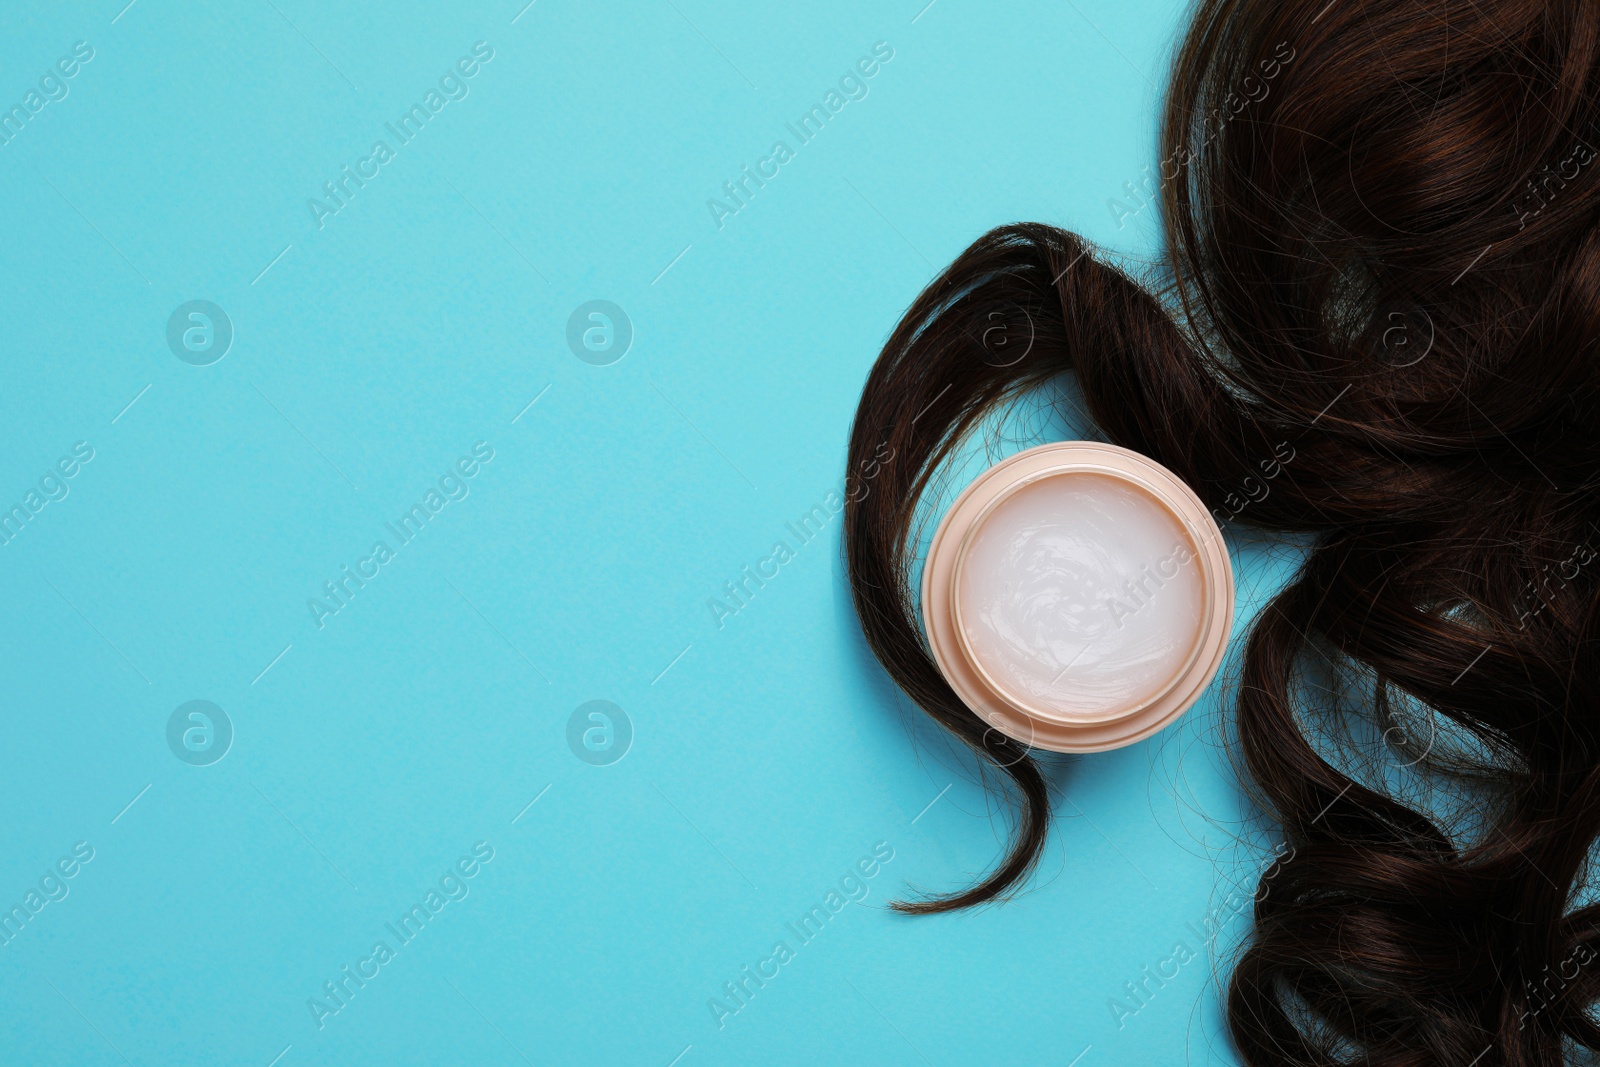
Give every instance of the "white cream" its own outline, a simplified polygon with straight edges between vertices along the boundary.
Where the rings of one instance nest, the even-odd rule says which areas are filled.
[[[972,535],[955,594],[965,638],[974,658],[998,684],[1046,709],[1070,716],[1099,717],[1138,706],[1162,693],[1186,664],[1201,637],[1204,597],[1194,542],[1175,516],[1154,496],[1119,478],[1086,471],[1049,476],[1023,486],[997,505]]]

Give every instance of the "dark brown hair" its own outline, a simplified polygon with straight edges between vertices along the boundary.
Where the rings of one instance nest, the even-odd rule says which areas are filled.
[[[1600,994],[1600,908],[1586,892],[1589,854],[1600,827],[1600,600],[1592,575],[1600,501],[1600,185],[1593,174],[1600,105],[1600,4],[1579,0],[1201,0],[1175,67],[1162,129],[1161,195],[1166,241],[1160,287],[1141,287],[1070,233],[1039,224],[1005,226],[981,237],[922,293],[893,332],[867,381],[851,434],[849,469],[875,473],[847,503],[845,543],[855,602],[867,641],[894,680],[931,716],[1007,776],[1020,811],[1012,847],[986,879],[956,894],[900,904],[908,912],[942,911],[992,901],[1027,877],[1046,840],[1050,800],[1042,770],[1024,747],[986,726],[950,690],[927,651],[910,586],[918,500],[966,435],[1005,401],[1071,372],[1104,436],[1156,459],[1182,476],[1225,521],[1312,538],[1306,562],[1243,636],[1232,746],[1265,816],[1283,833],[1285,853],[1259,880],[1252,934],[1232,973],[1226,1006],[1236,1048],[1247,1064],[1558,1064],[1582,1050],[1600,1053],[1600,1025],[1585,1011]],[[1384,757],[1362,760],[1354,721]]]

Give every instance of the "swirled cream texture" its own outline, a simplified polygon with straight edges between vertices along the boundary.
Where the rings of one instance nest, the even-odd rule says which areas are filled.
[[[1204,595],[1194,542],[1176,517],[1153,496],[1117,477],[1089,472],[1065,472],[1028,483],[998,504],[974,533],[955,591],[959,616],[970,651],[993,680],[1012,693],[1069,718],[1104,718],[1135,708],[1160,695],[1185,666],[1201,637]]]

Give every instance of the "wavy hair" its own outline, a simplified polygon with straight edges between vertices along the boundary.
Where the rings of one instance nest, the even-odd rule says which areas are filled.
[[[845,543],[853,596],[866,639],[890,675],[923,710],[1003,774],[1020,813],[1008,852],[976,886],[897,905],[924,914],[993,901],[1028,877],[1046,841],[1051,799],[1036,759],[978,719],[944,681],[925,646],[911,586],[917,501],[963,439],[1004,402],[1070,372],[1105,437],[1154,458],[1187,480],[1221,519],[1311,541],[1305,561],[1244,637],[1232,731],[1244,779],[1290,850],[1260,877],[1251,936],[1231,973],[1226,1004],[1233,1042],[1247,1065],[1553,1065],[1600,1048],[1600,1026],[1587,1010],[1600,994],[1600,908],[1587,891],[1587,866],[1600,824],[1600,601],[1592,575],[1600,497],[1600,191],[1593,140],[1600,135],[1600,5],[1591,0],[1201,0],[1174,66],[1161,132],[1164,285],[1153,291],[1104,262],[1077,236],[1037,223],[1006,226],[984,235],[931,283],[897,325],[868,377],[850,437],[850,470],[874,464],[871,489],[847,501]],[[1386,745],[1388,774],[1362,770],[1352,733],[1326,730],[1330,717],[1353,716]],[[1003,350],[1010,323],[1032,332],[1022,359]],[[1424,803],[1415,782],[1440,783],[1457,804]],[[872,464],[886,442],[896,462]]]

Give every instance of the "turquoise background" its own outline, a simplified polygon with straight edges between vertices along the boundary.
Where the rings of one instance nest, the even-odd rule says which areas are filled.
[[[11,508],[80,440],[95,454],[0,552],[5,719],[0,906],[18,904],[79,841],[94,853],[0,950],[0,1060],[20,1064],[937,1064],[1231,1063],[1216,1004],[1217,978],[1249,917],[1235,914],[1272,842],[1245,822],[1224,748],[1224,678],[1178,726],[1145,743],[1055,768],[1061,812],[1041,873],[1013,903],[969,914],[908,920],[882,908],[909,887],[954,888],[993,862],[1005,824],[975,770],[894,691],[859,639],[838,559],[838,516],[720,629],[707,604],[842,482],[847,428],[868,367],[897,317],[937,269],[990,226],[1024,218],[1063,224],[1129,257],[1157,248],[1155,210],[1118,221],[1114,205],[1156,160],[1155,114],[1184,11],[1166,0],[733,4],[702,0],[368,5],[262,0],[215,4],[111,0],[0,17],[0,107],[11,108],[80,40],[94,54],[0,151],[6,221],[0,506]],[[358,560],[479,441],[494,457],[320,629],[307,602]],[[494,857],[334,1014],[307,1005],[379,941],[479,841]],[[221,361],[194,367],[168,348],[168,316],[191,299],[219,304],[235,334]],[[590,299],[624,308],[635,335],[623,359],[597,367],[568,349],[567,318]],[[167,746],[168,717],[188,700],[214,701],[235,731],[224,759],[193,767]],[[588,700],[614,701],[632,722],[631,751],[606,767],[576,758],[567,721]],[[403,148],[385,130],[481,40],[494,54]],[[879,41],[894,54],[808,145],[786,131]],[[396,154],[320,228],[307,202],[382,137]],[[706,202],[782,138],[795,155],[720,228]],[[808,944],[788,930],[876,847],[893,855]],[[1261,546],[1236,545],[1242,623],[1286,573]],[[731,1016],[708,1004],[781,941],[793,955]],[[1145,977],[1181,943],[1195,954],[1161,985]]]

